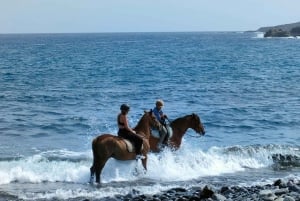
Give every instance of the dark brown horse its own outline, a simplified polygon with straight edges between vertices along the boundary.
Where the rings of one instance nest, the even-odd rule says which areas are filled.
[[[186,132],[189,128],[193,129],[195,132],[201,134],[199,135],[203,135],[205,134],[205,130],[203,125],[201,122],[200,118],[197,114],[193,114],[178,118],[171,122],[170,123],[173,133],[166,143],[167,146],[176,150],[180,147],[182,140],[183,137]],[[159,152],[159,150],[157,146],[159,139],[151,135],[149,140],[150,146],[151,151],[155,152]]]
[[[106,163],[111,157],[120,160],[133,160],[137,157],[135,152],[128,152],[126,144],[122,138],[111,134],[102,134],[94,139],[92,142],[93,160],[93,164],[90,169],[91,173],[91,182],[93,182],[94,173],[96,176],[96,182],[100,184],[100,176],[103,169]],[[149,141],[150,133],[151,126],[160,130],[161,129],[161,125],[156,119],[151,111],[145,113],[140,120],[137,125],[134,129],[139,135],[143,137],[143,148],[142,153],[144,157],[142,160],[143,167],[147,170],[147,154],[150,149]]]

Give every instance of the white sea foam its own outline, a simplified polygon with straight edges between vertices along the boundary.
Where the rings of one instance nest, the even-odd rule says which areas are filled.
[[[98,199],[106,197],[111,197],[117,195],[123,195],[130,194],[134,195],[135,193],[138,194],[138,190],[136,189],[142,190],[143,194],[154,194],[172,188],[178,187],[178,185],[168,185],[154,184],[156,185],[146,186],[142,185],[136,186],[111,187],[101,187],[100,189],[96,188],[90,188],[86,189],[80,188],[70,189],[60,188],[52,191],[38,193],[33,193],[25,192],[19,197],[24,200],[45,199],[49,200],[54,199],[66,199],[64,200],[81,197],[86,198]]]
[[[217,147],[212,147],[206,151],[199,149],[183,147],[180,150],[173,152],[167,149],[159,154],[150,153],[148,156],[148,170],[146,174],[143,174],[143,169],[140,162],[132,161],[118,161],[114,159],[110,159],[106,164],[101,175],[102,182],[106,183],[114,181],[133,181],[142,178],[146,178],[161,181],[183,181],[208,176],[215,176],[227,173],[233,173],[244,170],[247,168],[256,169],[270,166],[273,162],[271,157],[273,153],[284,153],[284,151],[291,154],[292,150],[279,149],[278,147],[270,151],[270,147],[266,148],[262,147],[233,147],[229,148]],[[24,158],[18,160],[4,161],[0,161],[0,184],[7,184],[12,182],[27,183],[56,182],[62,182],[85,183],[89,180],[90,168],[92,164],[92,155],[91,151],[81,152],[74,152],[63,150],[58,151],[53,151],[43,152],[30,157]]]
[[[144,173],[141,163],[134,161],[118,161],[114,159],[110,159],[103,170],[101,177],[104,187],[98,190],[86,185],[89,180],[90,171],[90,167],[92,163],[92,154],[90,150],[85,152],[75,152],[64,150],[42,152],[33,156],[16,160],[0,161],[0,187],[4,184],[28,184],[32,185],[44,182],[42,186],[53,183],[58,183],[62,186],[45,191],[32,191],[22,192],[20,198],[26,200],[39,199],[50,199],[54,198],[63,199],[82,197],[102,198],[119,194],[124,195],[130,193],[137,188],[145,194],[151,194],[175,187],[182,187],[182,182],[189,187],[194,186],[193,182],[185,182],[203,178],[209,176],[219,176],[229,173],[235,174],[245,170],[265,168],[273,165],[272,155],[277,153],[297,155],[300,151],[296,148],[290,148],[268,145],[270,146],[254,146],[244,147],[240,146],[228,147],[212,147],[205,151],[200,149],[184,146],[180,150],[173,152],[167,149],[159,154],[150,153],[148,160],[148,171]],[[147,184],[135,184],[139,181],[151,181],[151,185]],[[255,181],[261,184],[271,182],[267,180]],[[63,188],[64,184],[69,185],[76,185],[72,188]],[[117,181],[118,186],[108,185]],[[124,182],[128,185],[119,185]]]
[[[256,34],[257,35],[253,38],[264,38],[264,33],[262,32],[255,32]]]

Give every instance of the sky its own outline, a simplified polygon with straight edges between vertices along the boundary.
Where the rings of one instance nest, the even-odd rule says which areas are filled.
[[[300,0],[0,0],[0,33],[78,33],[113,32],[174,32],[197,31],[241,31],[256,30],[261,27],[291,23],[300,21]]]

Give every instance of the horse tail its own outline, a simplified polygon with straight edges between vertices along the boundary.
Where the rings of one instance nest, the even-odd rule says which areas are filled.
[[[90,183],[93,183],[94,179],[94,176],[96,171],[95,167],[96,169],[97,155],[96,148],[97,138],[95,138],[94,140],[93,138],[92,145],[93,159],[93,163],[90,169]]]
[[[95,165],[97,157],[96,145],[97,143],[97,138],[96,138],[92,141],[92,145],[93,159],[93,167]]]

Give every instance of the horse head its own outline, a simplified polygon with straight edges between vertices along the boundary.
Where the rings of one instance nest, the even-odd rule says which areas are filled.
[[[193,113],[192,116],[192,127],[191,125],[192,129],[193,129],[198,133],[201,135],[204,135],[205,134],[205,130],[203,124],[201,122],[200,117],[196,114]]]

